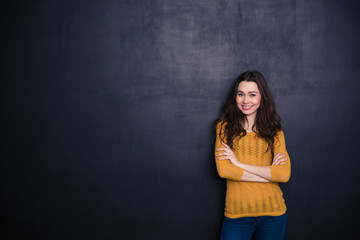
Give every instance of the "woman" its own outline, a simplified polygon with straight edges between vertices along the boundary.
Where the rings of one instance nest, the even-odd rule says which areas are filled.
[[[241,74],[238,78],[223,108],[222,116],[215,121],[216,131],[215,158],[218,174],[223,178],[227,179],[227,185],[225,210],[221,236],[221,240],[231,240],[250,239],[254,233],[257,240],[274,239],[283,239],[287,222],[286,207],[282,192],[277,182],[287,182],[290,177],[290,160],[286,148],[284,134],[281,128],[280,118],[275,109],[275,105],[271,94],[262,74],[256,71],[249,71]]]

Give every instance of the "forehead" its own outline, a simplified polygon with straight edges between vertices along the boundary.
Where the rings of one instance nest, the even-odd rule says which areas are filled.
[[[243,81],[239,83],[237,91],[248,92],[253,92],[251,91],[259,92],[258,86],[255,82],[251,82]]]

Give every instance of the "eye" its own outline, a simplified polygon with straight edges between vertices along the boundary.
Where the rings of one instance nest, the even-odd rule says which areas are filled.
[[[239,98],[240,97],[244,96],[244,94],[242,93],[238,93]]]
[[[257,95],[255,94],[250,94],[250,97],[255,97]]]

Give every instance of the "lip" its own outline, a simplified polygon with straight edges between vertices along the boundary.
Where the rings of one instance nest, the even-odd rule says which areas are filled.
[[[250,106],[242,105],[242,108],[245,110],[249,110],[254,106],[252,105]]]

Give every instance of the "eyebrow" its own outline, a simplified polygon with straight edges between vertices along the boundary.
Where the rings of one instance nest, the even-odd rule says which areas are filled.
[[[249,93],[259,93],[256,91],[249,91]],[[239,94],[239,92],[243,93],[243,91],[237,91]]]

